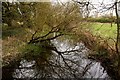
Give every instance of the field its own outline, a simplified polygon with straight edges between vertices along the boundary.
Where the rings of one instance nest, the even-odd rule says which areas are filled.
[[[111,23],[93,23],[91,27],[90,28],[93,34],[99,36],[103,37],[104,38],[116,38],[116,35],[117,31],[116,33],[117,29],[117,25],[113,23],[111,26]]]

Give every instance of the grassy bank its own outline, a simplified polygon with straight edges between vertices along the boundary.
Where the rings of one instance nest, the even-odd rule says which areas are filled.
[[[99,36],[103,37],[104,38],[114,38],[115,40],[116,37],[116,32],[117,34],[116,30],[117,32],[117,28],[116,24],[113,23],[111,26],[111,23],[93,23],[93,24],[90,28],[93,34]]]

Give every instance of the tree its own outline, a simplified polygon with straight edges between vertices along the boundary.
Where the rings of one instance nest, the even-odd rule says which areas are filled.
[[[116,0],[115,5],[115,9],[117,20],[117,33],[116,46],[116,52],[118,55],[118,72],[120,78],[120,49],[119,51],[120,47],[120,19],[118,13],[118,2],[119,4],[118,0]]]
[[[32,6],[25,3],[20,3],[18,4],[17,8],[15,3],[11,5],[14,6],[14,4],[17,9],[19,5],[20,9],[20,10],[16,12],[14,11],[13,10],[11,14],[16,14],[20,12],[20,15],[16,15],[19,17],[17,18],[15,17],[18,21],[21,16],[23,18],[19,20],[22,21],[24,23],[23,26],[27,26],[29,25],[29,19],[33,21],[32,27],[28,27],[27,29],[29,30],[27,34],[32,33],[31,38],[27,44],[24,45],[26,50],[25,49],[24,53],[17,55],[17,58],[14,58],[17,60],[11,59],[13,60],[9,60],[8,64],[4,65],[3,68],[3,73],[6,71],[6,68],[12,68],[18,63],[17,67],[14,68],[18,68],[19,68],[19,61],[20,63],[21,58],[26,58],[30,60],[36,60],[36,62],[39,67],[39,69],[43,70],[46,75],[46,76],[43,75],[42,77],[46,77],[50,75],[50,77],[54,76],[49,74],[51,73],[46,73],[45,71],[53,73],[56,73],[61,79],[64,75],[66,77],[70,76],[76,78],[78,77],[74,74],[75,72],[82,73],[77,71],[78,68],[75,68],[75,69],[71,67],[71,63],[77,66],[79,66],[79,65],[75,63],[75,62],[65,58],[63,55],[64,53],[68,53],[76,51],[77,52],[79,52],[79,50],[74,50],[62,52],[58,51],[56,47],[52,44],[51,40],[53,40],[64,35],[71,35],[70,31],[71,32],[73,32],[74,29],[75,28],[77,27],[80,19],[81,18],[79,8],[77,4],[75,3],[66,3],[64,6],[60,4],[61,5],[51,5],[51,3],[35,3],[34,8],[34,10],[29,7],[31,7]],[[57,58],[58,62],[50,61],[48,59],[49,53],[53,52],[51,51],[55,51],[57,53],[57,57],[63,60],[63,64],[59,63],[60,62]],[[13,73],[14,70],[12,69],[11,70],[7,70],[7,72]],[[6,79],[7,74],[3,74],[3,80],[5,77]],[[14,17],[4,16],[6,17],[12,19],[10,20],[14,19]],[[55,71],[56,67],[60,68],[59,69],[58,72]],[[60,70],[67,72],[65,74],[59,71]],[[9,26],[13,26],[8,23],[8,22],[4,20],[4,22],[9,24]],[[78,75],[84,76],[85,72],[82,74],[77,74]],[[28,13],[32,12],[33,15],[28,15],[30,14]],[[40,67],[42,66],[46,66],[47,67],[47,71],[45,67]],[[12,78],[12,74],[10,75],[9,73],[9,77]],[[6,15],[6,11],[4,14]],[[30,19],[31,17],[32,16],[32,19]],[[26,30],[26,27],[22,27],[25,28]],[[26,5],[27,7],[27,8],[25,7]],[[31,10],[30,12],[29,9]],[[44,62],[39,62],[42,61]],[[26,24],[27,22],[28,24]],[[75,33],[71,33],[73,34]],[[47,51],[49,52],[46,52]],[[87,71],[87,68],[86,69]],[[70,75],[67,75],[68,74]]]
[[[99,54],[103,53],[108,54],[108,53],[113,50],[109,50],[107,43],[102,40],[100,37],[96,37],[91,34],[90,35],[89,28],[88,28],[90,26],[89,23],[84,23],[82,18],[83,18],[82,14],[83,14],[81,11],[80,6],[84,5],[83,7],[87,6],[86,7],[88,11],[88,6],[91,4],[88,2],[82,2],[84,3],[78,2],[70,2],[62,4],[53,4],[44,2],[42,3],[32,3],[27,3],[11,4],[12,6],[12,10],[13,10],[11,14],[15,16],[17,16],[13,14],[17,14],[18,16],[18,18],[14,17],[13,19],[23,22],[23,26],[27,26],[27,29],[26,27],[22,27],[25,29],[27,35],[28,34],[30,35],[26,37],[21,37],[22,39],[25,38],[28,40],[24,41],[27,44],[24,44],[25,50],[23,50],[23,53],[18,55],[17,58],[10,60],[10,58],[7,67],[6,65],[2,68],[10,68],[15,66],[15,63],[18,63],[17,68],[19,68],[19,62],[21,59],[22,58],[26,58],[29,60],[35,60],[37,65],[38,73],[42,74],[44,74],[40,76],[41,78],[50,77],[54,77],[56,76],[50,74],[54,73],[55,74],[60,78],[64,77],[67,78],[84,78],[84,76],[87,72],[88,74],[88,70],[92,64],[92,62],[89,63],[84,67],[82,73],[80,70],[79,72],[79,67],[83,68],[79,65],[79,62],[77,62],[66,57],[63,55],[68,55],[70,54],[77,53],[77,57],[79,56],[78,53],[83,51],[80,50],[82,49],[75,49],[77,44],[73,44],[75,45],[71,48],[67,48],[69,49],[64,51],[59,51],[56,46],[51,42],[54,41],[58,38],[62,36],[64,36],[64,38],[68,38],[71,39],[71,36],[73,40],[71,40],[70,44],[72,44],[72,41],[79,41],[83,42],[87,48],[91,49],[91,51],[95,51],[99,53]],[[99,55],[102,64],[106,63],[108,63],[104,65],[105,68],[107,64],[107,66],[108,68],[112,65],[108,66],[111,61],[108,62],[109,58],[101,59],[101,57]],[[51,60],[49,59],[50,57],[55,58],[55,60]],[[5,15],[5,17],[12,19],[12,17],[6,16]],[[106,68],[107,72],[109,70],[114,70],[112,69],[108,69]],[[16,9],[14,10],[13,6],[15,6]],[[86,16],[87,18],[89,13],[89,11]],[[5,22],[9,24],[5,19],[4,20]],[[30,25],[30,22],[32,22],[32,25]],[[2,12],[5,14],[6,15],[6,12]],[[104,42],[102,44],[101,40]],[[5,74],[4,76],[6,77],[7,75]],[[12,70],[11,73],[15,70]],[[87,28],[86,27],[86,26],[89,26]],[[10,77],[12,76],[10,75],[9,75]],[[103,56],[105,55],[100,55]]]
[[[2,5],[2,19],[3,21],[1,22],[8,24],[9,27],[15,26],[14,27],[18,25],[22,26],[21,25],[23,26],[24,23],[24,27],[26,23],[27,25],[25,26],[30,27],[31,19],[33,15],[33,3],[28,3],[20,2],[22,3],[16,2],[11,3],[7,2],[3,2]],[[15,24],[16,22],[16,25]]]

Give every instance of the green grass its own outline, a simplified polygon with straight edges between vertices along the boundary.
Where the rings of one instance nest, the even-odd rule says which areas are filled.
[[[99,36],[103,37],[104,38],[116,38],[116,35],[117,31],[116,33],[117,29],[117,25],[113,23],[111,27],[111,24],[109,23],[93,23],[93,24],[90,28],[93,34]]]

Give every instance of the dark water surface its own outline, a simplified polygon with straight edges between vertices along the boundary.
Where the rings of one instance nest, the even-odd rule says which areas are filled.
[[[34,80],[41,78],[65,78],[63,79],[67,78],[71,79],[73,78],[75,80],[74,78],[82,78],[87,79],[87,78],[91,79],[98,78],[98,80],[102,78],[102,79],[106,80],[110,80],[110,78],[107,73],[101,65],[100,62],[98,62],[88,59],[87,56],[89,52],[89,50],[84,46],[85,45],[81,43],[73,44],[69,43],[69,41],[67,40],[62,41],[58,40],[52,40],[54,41],[50,41],[54,44],[58,51],[63,52],[67,51],[65,52],[67,53],[63,53],[61,57],[57,52],[53,51],[52,50],[53,54],[49,59],[47,64],[47,62],[43,64],[39,65],[36,65],[37,62],[33,60],[34,61],[27,61],[26,59],[22,59],[17,69],[14,69],[14,72],[12,74],[13,77],[17,79],[18,78],[24,78],[28,80],[31,78],[32,79],[36,79]],[[71,50],[78,50],[80,51],[68,52]],[[63,58],[64,56],[64,60]]]

